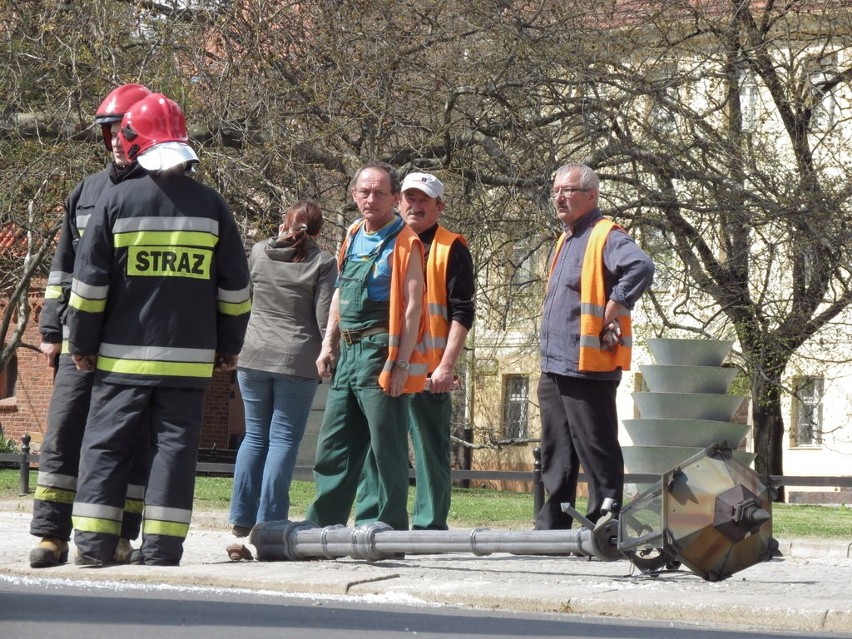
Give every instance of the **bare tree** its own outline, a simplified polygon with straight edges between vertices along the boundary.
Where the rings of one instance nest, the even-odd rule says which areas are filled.
[[[739,361],[751,380],[758,471],[781,474],[783,379],[791,359],[842,316],[849,306],[850,187],[844,171],[852,148],[846,123],[850,24],[847,3],[810,0],[765,1],[611,0],[336,1],[143,2],[103,0],[72,4],[43,1],[12,2],[0,10],[0,30],[11,61],[0,69],[0,87],[7,98],[0,127],[0,213],[46,242],[60,202],[74,182],[101,162],[88,122],[100,96],[120,82],[140,81],[177,99],[184,106],[193,137],[201,147],[200,179],[216,183],[248,232],[271,232],[289,201],[306,195],[322,202],[337,234],[356,214],[345,192],[354,170],[366,159],[383,158],[405,171],[417,168],[436,172],[448,184],[448,223],[469,237],[480,274],[479,309],[491,334],[515,328],[535,334],[544,254],[559,230],[547,198],[551,172],[566,161],[584,160],[603,177],[606,212],[631,229],[654,255],[666,285],[652,300],[659,311],[653,333],[677,332],[739,339]],[[43,221],[30,221],[25,213],[30,200]]]
[[[0,292],[8,301],[0,318],[0,367],[4,366],[21,342],[30,317],[28,297],[32,278],[46,275],[52,253],[53,241],[60,225],[64,198],[82,177],[103,168],[106,158],[99,131],[90,126],[97,106],[105,94],[119,83],[175,75],[161,70],[160,60],[152,61],[137,39],[143,24],[136,19],[133,7],[117,2],[65,3],[53,1],[11,1],[0,6],[0,36],[3,42],[4,63],[0,67],[0,90],[4,98],[0,120],[0,226],[6,231],[10,244],[0,251]],[[10,335],[13,318],[16,328]]]
[[[741,351],[741,360],[750,380],[758,472],[781,474],[785,430],[781,410],[784,377],[792,358],[820,333],[834,330],[849,306],[850,185],[843,169],[849,153],[848,105],[838,99],[852,77],[848,63],[850,14],[836,3],[802,1],[781,3],[703,3],[644,3],[648,13],[631,29],[644,48],[588,70],[592,85],[585,93],[597,118],[609,122],[604,143],[592,148],[588,158],[621,187],[612,208],[633,219],[653,243],[672,284],[665,302],[656,299],[662,327],[713,335],[736,335]]]

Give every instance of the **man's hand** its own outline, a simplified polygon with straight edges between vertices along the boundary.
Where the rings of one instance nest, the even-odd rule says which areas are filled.
[[[390,382],[387,394],[392,397],[397,397],[401,395],[404,389],[409,373],[408,369],[404,369],[394,365],[390,378]]]
[[[611,299],[606,304],[603,321],[603,327],[600,334],[601,349],[605,351],[614,351],[619,345],[623,345],[622,333],[618,318],[622,315],[626,314],[627,310],[624,306]]]
[[[61,343],[41,342],[39,346],[39,349],[45,356],[49,367],[55,367],[56,363],[56,359],[60,353],[61,349]]]
[[[94,371],[96,367],[97,355],[71,355],[72,359],[78,371]]]
[[[617,319],[605,325],[600,335],[601,349],[605,351],[614,351],[618,345],[623,345],[622,332],[618,321]]]
[[[216,372],[227,371],[235,371],[238,359],[238,355],[225,355],[217,353],[214,362],[214,369]]]
[[[454,375],[453,368],[440,364],[433,372],[431,376],[427,381],[426,391],[436,394],[449,392],[458,389],[460,385],[458,377]]]
[[[331,343],[324,340],[320,354],[316,361],[317,370],[319,375],[324,378],[330,378],[335,367],[337,359],[335,349]]]

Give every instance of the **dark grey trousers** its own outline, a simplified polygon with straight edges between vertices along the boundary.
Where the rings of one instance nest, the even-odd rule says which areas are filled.
[[[566,502],[575,505],[578,476],[581,464],[588,479],[589,487],[588,518],[594,522],[601,516],[601,507],[605,498],[611,498],[620,505],[623,499],[624,470],[622,453],[618,440],[618,421],[616,409],[616,392],[619,382],[580,379],[543,372],[539,380],[538,393],[542,426],[541,446],[542,456],[542,479],[547,495],[546,501],[536,517],[535,529],[571,529],[572,517],[562,512],[561,504]]]

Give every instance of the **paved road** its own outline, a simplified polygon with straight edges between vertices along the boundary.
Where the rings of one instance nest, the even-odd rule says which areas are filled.
[[[352,559],[306,562],[229,562],[223,549],[231,540],[223,513],[196,514],[186,545],[186,554],[180,567],[117,566],[95,569],[67,565],[45,570],[31,570],[26,559],[35,540],[28,535],[29,513],[0,509],[0,577],[7,579],[42,578],[90,583],[92,589],[103,583],[147,584],[153,587],[199,587],[248,590],[263,593],[342,598],[346,600],[376,601],[384,605],[448,605],[534,614],[561,613],[584,616],[736,626],[742,630],[829,634],[852,639],[852,561],[848,543],[782,542],[785,557],[749,568],[724,581],[711,583],[683,570],[651,577],[637,573],[628,561],[604,562],[574,557],[538,557],[498,554],[481,557],[466,554],[416,556],[373,563]]]
[[[757,639],[780,636],[803,639],[836,637],[831,633],[756,633],[739,631],[715,619],[702,624],[630,622],[614,618],[579,618],[573,615],[554,613],[531,614],[441,606],[395,605],[377,598],[307,597],[244,590],[164,586],[143,587],[116,582],[69,581],[47,578],[0,578],[0,616],[4,636],[19,639],[80,639],[144,638],[157,637],[203,639],[297,639],[311,636],[326,639],[375,639],[383,637],[486,639],[509,637],[568,637],[578,639],[599,639],[606,636],[627,639]]]

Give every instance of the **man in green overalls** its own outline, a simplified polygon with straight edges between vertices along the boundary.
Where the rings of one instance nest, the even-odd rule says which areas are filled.
[[[377,462],[378,520],[398,530],[407,530],[408,463],[407,446],[409,395],[424,389],[428,355],[423,339],[427,329],[424,308],[424,262],[422,242],[394,211],[400,195],[400,181],[391,165],[376,162],[366,164],[356,173],[351,194],[362,216],[348,231],[339,255],[339,277],[317,366],[321,375],[332,378],[313,471],[317,494],[305,517],[320,526],[347,524],[367,453],[371,450]]]

